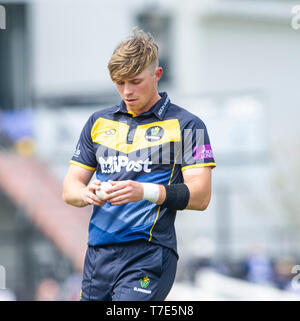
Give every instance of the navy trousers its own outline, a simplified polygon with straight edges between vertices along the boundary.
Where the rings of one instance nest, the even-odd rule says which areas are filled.
[[[131,242],[111,245],[92,246],[88,246],[85,259],[81,295],[81,300],[120,301],[161,301],[165,299],[169,292],[173,284],[175,278],[177,266],[177,256],[171,249],[143,240],[139,240]]]

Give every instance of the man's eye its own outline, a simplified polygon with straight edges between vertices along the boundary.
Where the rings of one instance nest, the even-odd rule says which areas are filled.
[[[117,85],[124,85],[124,82],[117,82]]]

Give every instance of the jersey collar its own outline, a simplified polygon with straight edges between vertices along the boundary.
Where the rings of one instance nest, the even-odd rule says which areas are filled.
[[[161,98],[156,104],[154,104],[150,110],[140,115],[146,116],[152,114],[152,113],[156,115],[155,116],[161,120],[163,120],[165,114],[168,107],[170,103],[170,100],[166,92],[163,92],[158,94],[162,97]],[[122,102],[116,108],[114,113],[121,112],[127,114],[129,114],[126,108],[124,101],[122,99]]]

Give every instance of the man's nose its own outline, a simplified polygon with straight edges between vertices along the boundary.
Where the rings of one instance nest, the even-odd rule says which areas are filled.
[[[125,95],[127,96],[132,94],[133,92],[131,84],[125,83],[124,88],[124,95]]]

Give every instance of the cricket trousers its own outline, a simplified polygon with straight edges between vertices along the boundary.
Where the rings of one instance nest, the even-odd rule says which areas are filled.
[[[166,247],[151,243],[146,240],[138,240],[132,242],[108,245],[92,246],[88,246],[85,258],[81,294],[81,301],[93,300],[106,301],[161,301],[166,298],[173,284],[175,278],[178,258],[172,250]]]

